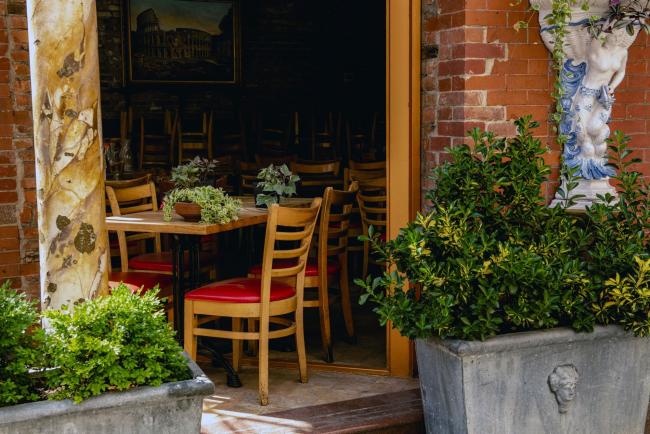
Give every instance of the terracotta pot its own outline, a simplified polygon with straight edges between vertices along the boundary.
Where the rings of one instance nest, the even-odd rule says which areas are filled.
[[[201,207],[195,203],[181,202],[177,202],[174,207],[175,212],[182,217],[187,221],[196,222],[200,221],[201,217]]]

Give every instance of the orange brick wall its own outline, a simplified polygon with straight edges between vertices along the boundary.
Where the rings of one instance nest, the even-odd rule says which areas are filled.
[[[549,124],[549,114],[553,106],[550,94],[554,78],[550,68],[550,56],[539,35],[538,16],[526,12],[527,1],[516,7],[511,6],[512,0],[423,0],[423,45],[439,47],[437,59],[423,59],[423,162],[425,171],[448,158],[444,148],[466,142],[465,132],[474,127],[485,128],[501,135],[514,134],[513,119],[531,113],[541,124],[539,134],[549,146],[547,161],[553,168],[556,179],[561,153],[554,141],[553,126]],[[643,33],[631,48],[625,81],[617,91],[613,129],[621,129],[633,137],[633,143],[644,163],[637,168],[650,176],[650,38]],[[530,28],[517,32],[513,26],[520,20],[529,20]],[[557,186],[555,182],[545,188],[546,199],[551,199]],[[424,189],[431,187],[429,181],[425,180]]]
[[[34,177],[35,167],[32,134],[32,124],[27,27],[25,13],[25,0],[0,0],[0,280],[11,279],[15,287],[21,288],[37,299],[39,294],[38,273],[38,248],[36,212],[35,181]]]

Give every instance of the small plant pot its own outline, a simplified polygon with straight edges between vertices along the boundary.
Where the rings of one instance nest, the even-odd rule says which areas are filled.
[[[174,209],[177,214],[181,216],[184,220],[192,222],[196,222],[200,221],[201,217],[201,213],[202,207],[195,203],[183,202],[179,202],[174,205]]]

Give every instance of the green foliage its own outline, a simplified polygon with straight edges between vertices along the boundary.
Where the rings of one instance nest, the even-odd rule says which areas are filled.
[[[165,196],[163,206],[164,220],[171,221],[175,203],[181,202],[188,202],[198,204],[201,208],[201,222],[212,224],[225,224],[237,219],[239,211],[242,205],[240,200],[228,196],[221,188],[217,188],[210,186],[200,186],[202,187],[185,188],[172,190]]]
[[[43,337],[42,331],[34,329],[38,323],[38,313],[33,303],[27,300],[24,294],[20,294],[11,289],[9,280],[0,287],[0,407],[38,400],[39,396],[36,383],[29,373],[29,367],[41,366],[42,358],[41,346]]]
[[[175,185],[176,188],[190,188],[203,185],[208,185],[209,179],[215,176],[218,164],[218,160],[209,160],[198,156],[184,164],[180,165],[172,169],[171,180]]]
[[[404,228],[396,239],[384,244],[369,233],[376,253],[395,269],[378,277],[356,282],[367,291],[360,301],[373,300],[382,323],[389,321],[404,335],[411,338],[438,336],[443,338],[482,339],[502,333],[567,326],[579,331],[590,331],[596,323],[618,323],[640,335],[650,335],[650,324],[647,320],[647,297],[627,305],[611,297],[612,280],[619,272],[621,284],[629,287],[639,272],[633,259],[646,260],[648,256],[648,188],[633,171],[620,174],[621,193],[619,202],[603,197],[603,204],[593,206],[586,214],[571,214],[562,207],[547,207],[541,194],[543,184],[549,180],[550,169],[543,161],[544,148],[530,130],[538,125],[528,117],[516,121],[518,135],[512,139],[496,138],[493,134],[474,130],[471,134],[475,143],[449,149],[453,161],[436,168],[433,175],[436,188],[427,195],[433,209]],[[617,133],[618,142],[612,143],[612,150],[619,156],[614,160],[623,170],[631,165],[625,137]],[[576,184],[574,175],[565,169],[569,191],[561,192],[568,200],[566,207],[574,202],[570,189]],[[649,288],[647,280],[637,280],[639,295]]]
[[[610,8],[604,17],[600,17],[596,16],[591,18],[588,27],[590,32],[595,39],[603,36],[601,35],[612,33],[613,31],[625,28],[629,35],[634,35],[637,29],[641,29],[650,35],[650,27],[646,22],[650,17],[650,3],[646,0],[628,0],[624,1],[618,0],[610,0]]]
[[[262,189],[262,193],[258,194],[256,198],[256,204],[268,206],[277,202],[279,197],[289,197],[296,194],[296,183],[300,180],[299,176],[292,174],[287,165],[277,166],[272,164],[261,170],[256,177],[260,180],[257,184],[257,187]]]
[[[157,386],[163,383],[189,379],[191,375],[181,349],[175,339],[175,333],[168,325],[159,300],[156,296],[158,289],[153,289],[143,294],[132,294],[127,287],[121,285],[108,296],[90,300],[76,306],[73,312],[48,311],[44,314],[52,328],[47,337],[47,352],[51,365],[57,367],[49,373],[50,399],[72,399],[76,402],[109,391],[121,391],[141,385]]]

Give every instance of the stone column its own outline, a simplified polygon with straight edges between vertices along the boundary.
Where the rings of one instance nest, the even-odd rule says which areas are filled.
[[[100,95],[96,8],[94,0],[27,0],[33,111],[40,254],[40,275],[42,308],[56,308],[96,296],[107,291],[107,233],[105,228],[104,169],[101,134]]]

